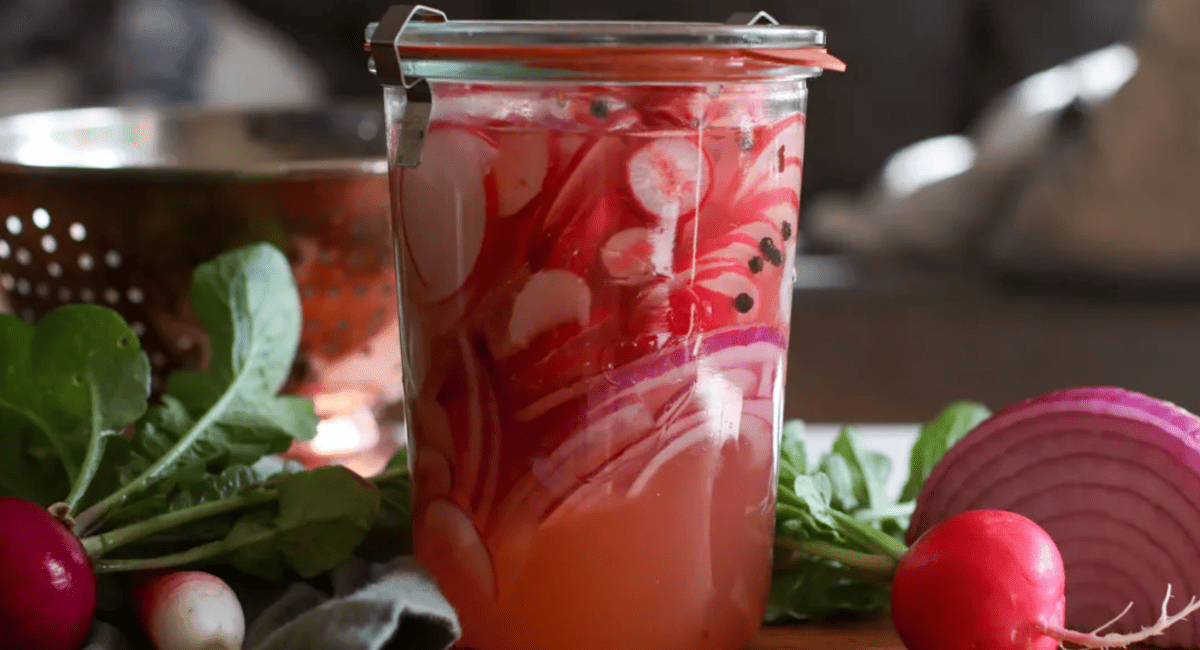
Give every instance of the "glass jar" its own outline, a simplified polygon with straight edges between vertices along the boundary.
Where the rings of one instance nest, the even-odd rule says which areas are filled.
[[[383,87],[387,114],[414,503],[415,550],[461,617],[464,647],[488,650],[732,650],[749,644],[759,627],[769,590],[776,482],[805,128],[806,79],[840,63],[823,52],[823,32],[810,28],[724,24],[452,21],[424,8],[403,7],[368,28],[368,46]]]

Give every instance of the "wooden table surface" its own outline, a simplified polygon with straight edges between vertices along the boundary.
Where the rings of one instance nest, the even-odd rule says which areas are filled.
[[[746,650],[904,650],[889,621],[884,619],[843,623],[799,624],[783,626],[768,626],[763,628],[756,642]]]

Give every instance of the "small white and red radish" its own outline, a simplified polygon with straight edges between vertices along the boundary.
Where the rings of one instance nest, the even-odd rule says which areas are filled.
[[[1165,602],[1160,620],[1137,633],[1098,636],[1099,628],[1090,634],[1063,629],[1066,599],[1064,595],[1065,575],[1061,554],[1049,534],[1032,520],[1012,512],[996,510],[970,510],[944,520],[916,540],[898,564],[892,580],[891,607],[894,625],[907,650],[1055,650],[1064,641],[1088,648],[1124,647],[1156,636],[1200,606],[1195,600],[1174,615],[1167,616]]]
[[[242,606],[233,590],[217,576],[202,571],[158,571],[139,575],[134,580],[140,617],[149,638],[157,650],[240,650],[244,638],[245,622]]]
[[[522,209],[541,192],[548,168],[550,153],[547,132],[543,130],[529,133],[507,133],[497,136],[497,162],[492,171],[495,179],[498,216],[502,218],[513,216]]]
[[[406,243],[407,259],[416,275],[416,284],[412,289],[419,290],[423,299],[434,302],[451,295],[462,286],[472,271],[482,248],[487,219],[487,177],[496,159],[497,151],[495,143],[473,131],[461,128],[430,128],[421,165],[404,169],[400,181],[400,209],[398,219]]]
[[[711,182],[711,166],[706,159],[704,153],[696,143],[684,138],[661,138],[652,140],[632,155],[627,164],[627,179],[631,192],[643,209],[652,215],[664,221],[671,222],[683,215],[696,209],[704,198]]]
[[[92,624],[97,600],[96,581],[90,560],[82,545],[65,524],[36,503],[12,497],[0,497],[0,633],[0,645],[6,650],[76,650],[84,641]]]
[[[540,334],[559,325],[574,323],[584,326],[589,322],[591,304],[591,292],[585,280],[574,273],[561,269],[546,269],[531,275],[522,289],[515,295],[509,327],[509,337],[512,343],[519,347],[526,347]]]

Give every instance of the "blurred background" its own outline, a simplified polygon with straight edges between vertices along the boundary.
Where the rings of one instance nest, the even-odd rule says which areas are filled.
[[[824,26],[831,51],[849,64],[844,74],[827,74],[811,83],[800,266],[788,383],[788,415],[815,421],[903,422],[925,420],[951,399],[976,399],[995,407],[1054,388],[1085,384],[1113,384],[1149,393],[1200,411],[1200,199],[1192,196],[1200,178],[1200,136],[1192,132],[1200,91],[1189,73],[1200,58],[1200,17],[1195,0],[762,0],[752,5],[733,0],[451,0],[434,4],[454,18],[540,18],[722,21],[734,11],[765,10],[784,23]],[[0,0],[0,114],[79,106],[180,102],[228,106],[312,106],[334,101],[377,101],[380,92],[362,53],[362,28],[388,8],[385,0]]]

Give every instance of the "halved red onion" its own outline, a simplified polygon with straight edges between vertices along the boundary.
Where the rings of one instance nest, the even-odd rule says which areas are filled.
[[[1043,527],[1060,547],[1066,573],[1066,626],[1089,631],[1119,614],[1132,600],[1133,608],[1111,628],[1130,633],[1155,622],[1168,583],[1173,587],[1172,611],[1200,593],[1200,419],[1177,406],[1134,392],[1106,386],[1060,390],[1009,406],[988,419],[952,447],[930,475],[918,497],[908,534],[909,542],[949,516],[971,509],[1002,509],[1025,515]],[[1193,617],[1151,641],[1169,647],[1200,648],[1200,617]]]

